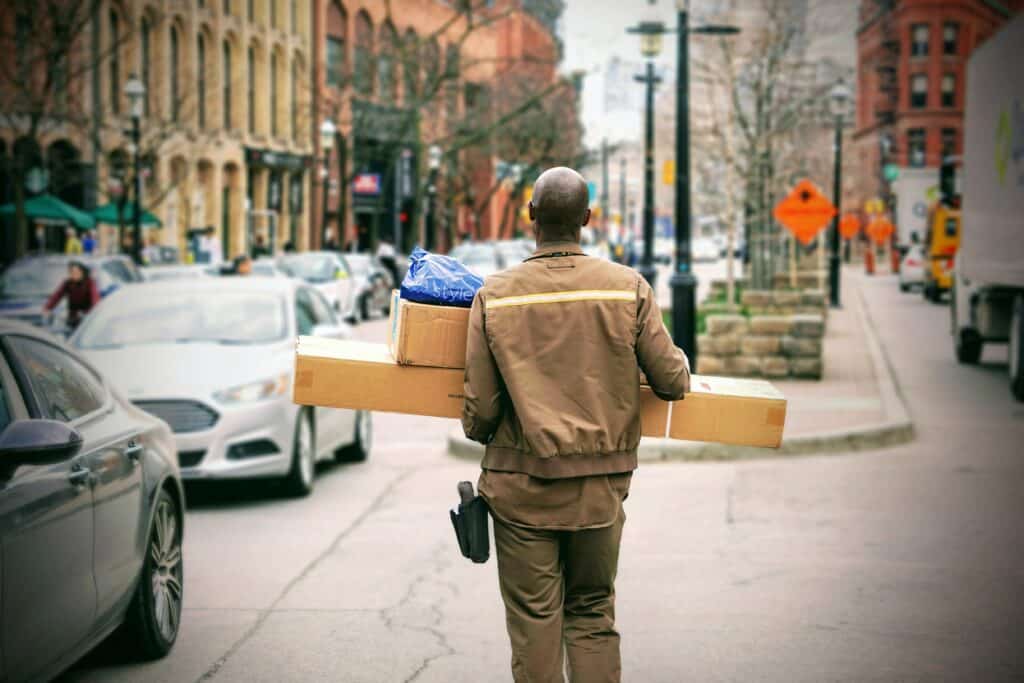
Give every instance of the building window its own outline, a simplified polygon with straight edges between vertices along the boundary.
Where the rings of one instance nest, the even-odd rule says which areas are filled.
[[[944,24],[943,31],[943,54],[948,55],[956,55],[958,52],[958,43],[959,25],[953,22]]]
[[[222,10],[224,15],[231,15],[232,11],[232,0],[223,0],[222,5]]]
[[[357,93],[367,95],[373,93],[374,73],[372,60],[373,54],[373,28],[371,20],[364,10],[357,14],[355,32],[354,86]]]
[[[925,145],[926,143],[925,130],[920,128],[907,130],[908,165],[912,167],[921,167],[925,166]]]
[[[179,67],[179,60],[180,54],[178,32],[177,27],[172,27],[170,31],[170,38],[169,42],[170,46],[170,101],[171,117],[172,121],[178,121],[180,110],[179,98],[180,94]]]
[[[461,68],[458,47],[453,44],[447,46],[445,56],[445,108],[446,117],[451,124],[458,114],[459,87],[458,80]]]
[[[225,40],[222,46],[222,60],[223,64],[222,87],[222,125],[225,130],[231,130],[232,126],[232,108],[231,106],[232,88],[231,50],[229,41]]]
[[[255,0],[247,0],[247,18],[249,22],[254,21],[255,17]]]
[[[112,11],[109,13],[110,45],[109,97],[112,114],[120,114],[120,97],[121,93],[120,78],[120,40],[118,15]]]
[[[256,127],[256,102],[255,89],[256,85],[255,62],[255,53],[253,47],[249,47],[247,55],[247,119],[248,129],[250,133],[255,133]]]
[[[326,59],[326,82],[328,86],[340,89],[344,86],[346,75],[347,56],[346,51],[347,17],[339,2],[335,1],[329,5],[327,22]]]
[[[911,46],[910,55],[914,57],[919,56],[927,56],[929,52],[929,37],[930,29],[928,24],[914,24],[911,28]]]
[[[278,4],[277,0],[269,0],[270,9],[270,24],[272,28],[278,28]]]
[[[32,20],[28,13],[23,12],[19,12],[16,17],[15,33],[16,51],[15,60],[19,80],[24,83],[27,79],[28,75],[28,47],[30,44],[32,33]]]
[[[204,36],[200,34],[197,40],[197,104],[198,124],[199,128],[204,128],[206,124],[206,65],[205,42]]]
[[[298,9],[296,0],[290,0],[289,4],[290,12],[290,29],[292,33],[298,33]]]
[[[922,108],[927,106],[927,100],[928,80],[926,75],[922,74],[916,74],[911,76],[910,89],[910,106],[913,108]]]
[[[300,74],[298,61],[293,61],[292,64],[290,84],[290,114],[289,118],[290,122],[290,134],[292,141],[297,141],[298,137],[298,98],[297,85]]]
[[[277,52],[272,52],[271,57],[270,96],[269,101],[271,120],[271,135],[276,138],[279,134],[278,108],[278,56]]]
[[[390,22],[386,22],[381,28],[380,43],[378,54],[378,85],[380,94],[383,99],[393,102],[397,99],[397,80],[395,76],[395,61],[394,56],[397,40],[397,35],[393,26]]]
[[[957,141],[957,130],[953,128],[943,128],[941,131],[941,147],[943,159],[957,153],[956,145]]]
[[[440,75],[440,50],[436,39],[432,38],[424,44],[422,59],[424,76],[423,89],[423,99],[432,101],[439,85]]]
[[[946,74],[942,76],[941,87],[941,105],[944,107],[955,107],[955,99],[956,77],[952,74]]]
[[[405,105],[410,105],[417,100],[419,93],[419,42],[417,34],[411,29],[406,31],[402,46],[403,84]]]
[[[141,71],[141,79],[145,93],[143,99],[143,115],[148,116],[150,112],[151,86],[150,72],[151,52],[151,31],[149,19],[144,17],[141,22],[140,31]]]

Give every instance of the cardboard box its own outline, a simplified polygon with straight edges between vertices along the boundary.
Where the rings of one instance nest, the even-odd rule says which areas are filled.
[[[469,316],[469,308],[428,305],[401,299],[397,290],[392,293],[388,346],[395,360],[402,365],[411,365],[461,369],[465,367],[466,344]]]
[[[293,399],[296,404],[458,418],[462,413],[464,371],[460,369],[398,365],[384,344],[332,340],[303,336],[297,342]],[[766,381],[694,376],[691,381],[692,392],[682,401],[669,403],[660,400],[645,386],[641,393],[642,434],[650,436],[776,448],[780,444],[785,417],[785,398]]]

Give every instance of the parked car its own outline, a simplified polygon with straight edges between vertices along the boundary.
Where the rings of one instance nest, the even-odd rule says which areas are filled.
[[[144,266],[140,270],[143,280],[149,282],[182,279],[188,279],[214,276],[210,266],[202,264],[185,265],[181,264],[159,265]]]
[[[471,271],[483,278],[503,269],[498,250],[494,242],[468,242],[457,246],[450,252],[450,256],[464,265]]]
[[[385,318],[389,313],[391,292],[395,285],[389,272],[373,257],[365,253],[344,253],[343,258],[353,279],[352,295],[354,299],[351,305],[356,320],[368,320],[374,311],[381,312]]]
[[[331,251],[316,251],[290,254],[282,257],[278,260],[278,265],[288,276],[300,279],[315,288],[327,301],[333,310],[337,312],[346,320],[353,320],[355,315],[353,290],[355,286],[347,265],[339,253]]]
[[[336,455],[341,459],[365,459],[370,447],[372,430],[370,413],[296,406],[291,399],[295,336],[308,335],[342,338],[350,334],[318,290],[292,278],[206,278],[168,283],[148,283],[120,291],[101,303],[70,341],[139,407],[166,421],[174,432],[182,475],[184,479],[281,478],[292,495],[306,495],[313,489],[316,462]]]
[[[907,247],[900,264],[899,275],[899,287],[902,292],[907,292],[915,287],[923,289],[925,276],[924,272],[926,263],[924,249],[920,244],[912,244]]]
[[[142,281],[142,275],[130,258],[121,255],[107,256],[74,256],[59,254],[28,255],[14,262],[0,276],[0,316],[15,319],[42,327],[47,322],[43,309],[45,302],[67,276],[69,261],[76,260],[87,266],[101,296],[106,296],[121,286]],[[50,324],[51,331],[58,332],[66,327],[66,301],[57,306]]]
[[[691,247],[691,255],[694,262],[716,262],[719,257],[719,248],[711,238],[700,237],[693,240]]]
[[[168,425],[130,404],[87,360],[50,335],[24,323],[0,320],[0,542],[2,546],[0,658],[0,681],[49,680],[71,665],[118,627],[124,631],[136,657],[157,658],[166,655],[175,643],[181,618],[183,580],[182,553],[184,503],[173,438]]]

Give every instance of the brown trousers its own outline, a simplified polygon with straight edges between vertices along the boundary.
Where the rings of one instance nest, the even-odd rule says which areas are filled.
[[[564,662],[567,654],[569,678],[572,683],[618,683],[621,677],[620,638],[614,627],[614,587],[624,515],[620,507],[617,521],[610,527],[575,531],[552,531],[509,525],[494,518],[494,531],[500,586],[506,609],[506,620],[512,648],[512,671],[516,683],[562,683]]]

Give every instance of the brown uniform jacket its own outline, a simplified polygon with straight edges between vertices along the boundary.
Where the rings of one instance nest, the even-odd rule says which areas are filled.
[[[630,472],[636,468],[636,455],[640,434],[640,369],[656,394],[667,401],[681,398],[689,389],[689,366],[685,355],[671,342],[650,286],[632,269],[583,254],[577,243],[547,244],[521,265],[489,276],[473,302],[468,333],[463,426],[467,437],[487,445],[482,465],[485,470],[519,473],[542,479],[559,479]]]

